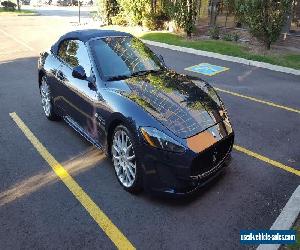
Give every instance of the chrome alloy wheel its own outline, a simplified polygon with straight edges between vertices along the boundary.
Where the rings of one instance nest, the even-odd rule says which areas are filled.
[[[48,84],[47,84],[45,79],[42,79],[42,83],[40,89],[42,102],[42,106],[46,116],[48,117],[50,116],[51,108],[51,101],[50,90]]]
[[[136,167],[135,154],[133,148],[132,142],[131,142],[129,137],[125,131],[120,129],[121,130],[117,130],[115,134],[113,139],[112,150],[112,154],[114,167],[118,178],[122,185],[128,188],[130,188],[133,184],[136,178]]]

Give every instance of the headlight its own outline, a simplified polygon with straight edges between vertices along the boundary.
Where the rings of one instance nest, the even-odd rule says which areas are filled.
[[[168,136],[164,133],[160,131],[155,128],[147,127],[142,127],[141,130],[143,136],[146,142],[150,145],[154,147],[174,152],[184,152],[185,150],[183,146],[172,138]]]

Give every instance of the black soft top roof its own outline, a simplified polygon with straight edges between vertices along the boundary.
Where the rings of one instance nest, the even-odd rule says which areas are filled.
[[[112,30],[107,30],[91,29],[88,29],[84,30],[78,30],[66,33],[65,35],[61,36],[57,42],[51,47],[51,52],[56,55],[58,52],[59,46],[62,41],[71,39],[78,40],[85,42],[93,38],[101,37],[118,36],[132,36],[131,34],[123,32]]]

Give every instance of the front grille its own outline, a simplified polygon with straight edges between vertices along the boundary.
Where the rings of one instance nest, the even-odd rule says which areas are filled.
[[[234,139],[234,135],[232,133],[231,135],[221,140],[209,148],[202,152],[193,160],[191,170],[191,174],[192,176],[196,176],[204,174],[210,171],[223,161],[227,155],[230,151],[232,147]]]

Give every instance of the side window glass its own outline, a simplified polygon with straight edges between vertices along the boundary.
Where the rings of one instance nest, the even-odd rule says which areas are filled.
[[[87,50],[85,45],[82,41],[74,40],[67,40],[69,41],[64,41],[60,46],[59,53],[59,57],[68,64],[72,67],[75,67],[81,65],[85,70],[87,76],[89,77],[91,73],[91,65]]]
[[[78,42],[75,40],[70,40],[68,43],[67,49],[66,52],[66,62],[72,67],[80,66],[79,65],[79,61],[77,57],[77,55],[79,47]]]
[[[78,60],[79,65],[81,65],[85,70],[87,76],[90,76],[91,72],[91,64],[87,49],[85,45],[82,41],[77,41],[78,45],[78,48],[76,56]]]
[[[66,50],[67,52],[68,43],[69,41],[67,40],[65,41],[63,41],[60,45],[58,53],[58,55],[62,60],[66,62],[66,56],[67,58]]]
[[[60,45],[58,55],[61,59],[72,67],[78,66],[78,60],[76,57],[78,46],[77,41],[73,40],[65,40],[67,41],[63,41]]]

